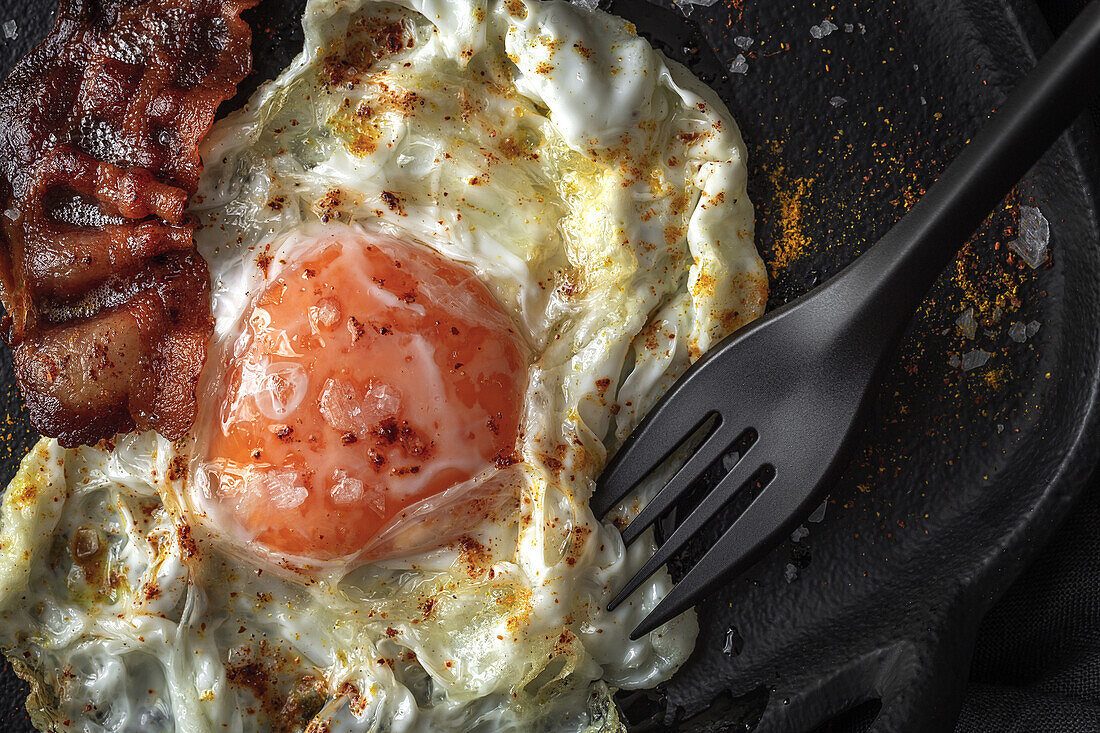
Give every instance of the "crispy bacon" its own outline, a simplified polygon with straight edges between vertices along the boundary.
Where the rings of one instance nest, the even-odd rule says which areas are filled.
[[[193,226],[184,211],[202,170],[198,145],[211,126],[218,104],[231,97],[250,67],[250,31],[239,14],[258,0],[61,0],[54,30],[13,71],[0,89],[0,295],[7,312],[2,335],[15,352],[15,369],[34,427],[67,446],[95,442],[119,432],[151,428],[172,439],[184,435],[196,412],[196,387],[211,329],[208,269],[194,248]]]

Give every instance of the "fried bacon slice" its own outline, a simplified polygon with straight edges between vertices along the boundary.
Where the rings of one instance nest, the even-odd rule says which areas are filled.
[[[239,14],[258,0],[61,0],[55,26],[45,40],[17,65],[0,90],[0,298],[6,310],[2,336],[14,352],[15,371],[34,427],[70,447],[135,429],[155,429],[171,439],[183,436],[196,412],[196,387],[211,329],[208,269],[194,247],[193,226],[184,211],[202,170],[198,145],[212,124],[218,104],[231,97],[251,67],[250,30]]]

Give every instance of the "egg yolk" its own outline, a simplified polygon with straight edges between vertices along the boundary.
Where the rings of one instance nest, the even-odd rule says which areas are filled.
[[[424,248],[348,229],[316,241],[258,295],[226,367],[225,392],[206,463],[219,475],[218,496],[250,538],[276,552],[322,560],[358,553],[408,507],[514,460],[521,407],[526,383],[527,351],[498,303],[471,271]]]

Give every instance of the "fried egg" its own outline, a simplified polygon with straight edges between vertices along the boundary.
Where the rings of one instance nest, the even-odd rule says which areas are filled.
[[[216,126],[202,149],[206,170],[190,209],[200,225],[195,240],[211,268],[214,335],[200,389],[201,411],[188,439],[174,443],[148,432],[73,451],[44,440],[27,457],[5,495],[0,520],[0,633],[15,668],[35,683],[31,704],[39,727],[91,731],[620,730],[613,691],[653,686],[669,678],[692,651],[698,625],[690,611],[636,642],[628,634],[671,588],[662,570],[612,614],[606,602],[655,549],[651,534],[625,549],[612,521],[630,518],[663,475],[601,524],[587,503],[604,462],[661,394],[710,345],[763,312],[768,281],[755,248],[743,142],[729,111],[710,89],[652,48],[621,18],[565,3],[536,0],[311,0],[304,14],[305,48],[289,68]]]

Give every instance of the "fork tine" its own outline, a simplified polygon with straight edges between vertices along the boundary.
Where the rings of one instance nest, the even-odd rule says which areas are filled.
[[[777,476],[760,494],[715,544],[631,634],[630,639],[638,639],[686,610],[707,593],[724,578],[743,569],[755,559],[758,552],[770,546],[785,529],[787,518],[800,516],[816,494],[815,487],[798,488],[789,484],[780,484]]]
[[[730,441],[727,437],[728,433],[724,428],[720,418],[718,422],[710,431],[696,451],[648,503],[639,514],[622,532],[624,544],[629,545],[649,526],[668,510],[730,446]]]
[[[658,405],[629,436],[598,479],[597,486],[590,501],[590,506],[596,517],[601,518],[614,506],[630,493],[643,478],[648,475],[695,431],[715,413],[711,412],[692,420],[683,410],[665,410],[672,396],[671,391],[663,403]]]
[[[712,518],[762,467],[763,462],[750,460],[752,453],[751,445],[735,466],[701,502],[698,506],[657,550],[646,563],[628,582],[608,605],[608,609],[612,610],[620,604],[655,572]],[[675,587],[683,585],[683,581]]]

